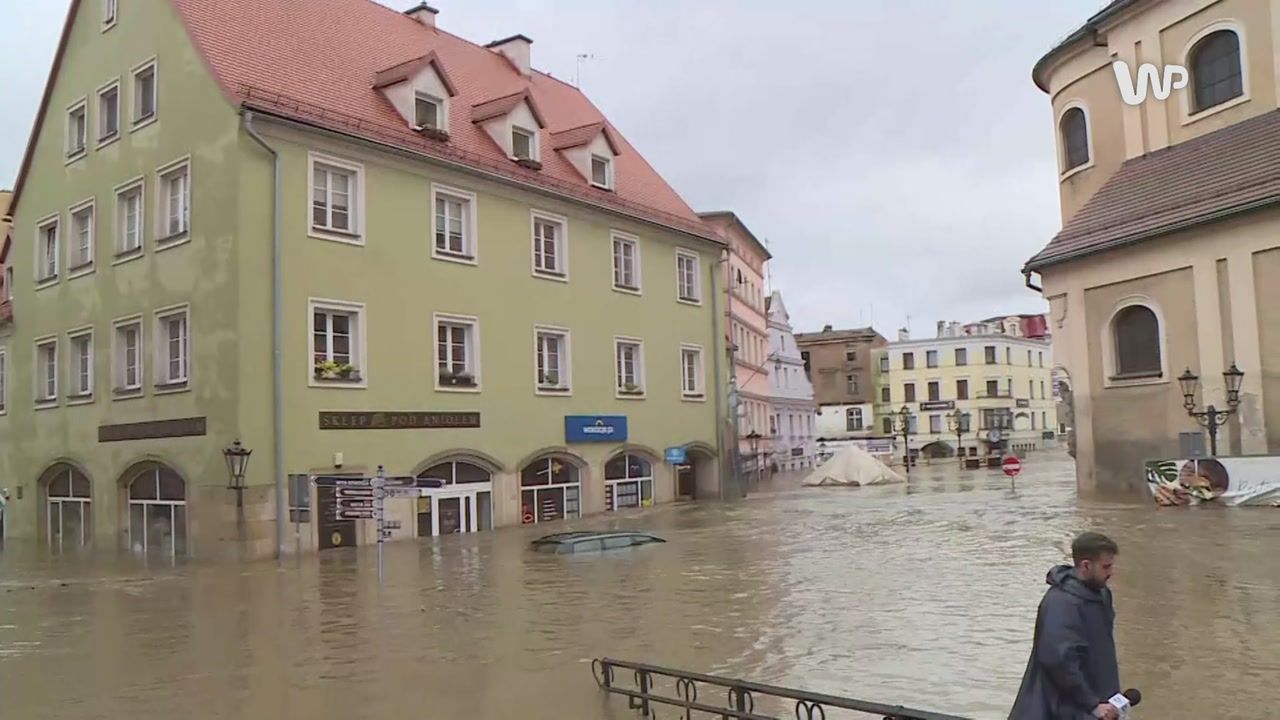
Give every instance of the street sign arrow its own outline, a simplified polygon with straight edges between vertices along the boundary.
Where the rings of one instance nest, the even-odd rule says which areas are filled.
[[[364,478],[343,477],[325,476],[317,476],[313,479],[317,487],[350,488],[366,488],[370,487],[370,478]]]
[[[374,490],[370,487],[338,487],[335,491],[337,498],[341,499],[352,498],[374,498]]]
[[[339,498],[336,505],[341,509],[367,509],[371,510],[375,508],[375,502],[371,499],[355,499]]]
[[[348,520],[375,519],[376,515],[374,509],[353,509],[349,510],[339,509],[336,512],[336,518],[339,520]]]
[[[386,497],[403,498],[413,498],[421,496],[420,488],[415,487],[393,487],[384,489],[384,493]]]

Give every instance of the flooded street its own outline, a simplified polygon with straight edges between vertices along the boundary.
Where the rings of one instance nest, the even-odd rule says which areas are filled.
[[[591,677],[589,659],[606,655],[980,718],[1005,718],[1023,670],[1046,569],[1065,558],[1072,534],[1091,527],[1114,535],[1122,549],[1115,581],[1122,681],[1145,692],[1139,718],[1272,718],[1280,701],[1280,513],[1258,509],[1158,510],[1143,506],[1077,505],[1069,460],[1062,454],[1030,457],[1015,492],[998,470],[962,473],[951,466],[919,469],[907,487],[762,491],[741,504],[664,506],[624,518],[588,518],[573,527],[653,530],[670,542],[588,557],[531,554],[527,542],[559,525],[387,545],[385,583],[379,588],[373,547],[331,552],[283,565],[144,567],[129,560],[49,558],[32,548],[13,544],[0,554],[0,718],[396,718],[543,719],[639,717],[616,700],[606,704]]]

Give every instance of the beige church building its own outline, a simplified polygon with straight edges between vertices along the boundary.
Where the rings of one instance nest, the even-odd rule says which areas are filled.
[[[1280,263],[1280,4],[1255,0],[1116,0],[1094,15],[1034,65],[1033,82],[1051,98],[1056,143],[1063,229],[1024,266],[1028,286],[1041,291],[1052,307],[1049,322],[1057,362],[1066,368],[1073,392],[1079,486],[1083,491],[1134,492],[1142,488],[1144,460],[1177,456],[1203,430],[1187,412],[1177,378],[1189,369],[1202,379],[1197,404],[1227,407],[1224,374],[1234,363],[1244,374],[1238,411],[1218,435],[1219,454],[1280,454]],[[1166,94],[1149,85],[1149,74],[1179,80],[1179,68],[1185,69],[1185,86]]]

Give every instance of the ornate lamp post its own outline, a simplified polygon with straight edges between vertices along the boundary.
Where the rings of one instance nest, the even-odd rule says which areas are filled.
[[[911,421],[915,416],[910,412],[910,408],[904,404],[898,412],[894,416],[896,433],[900,433],[904,442],[904,462],[906,470],[909,475],[911,468],[911,460],[909,444],[909,436],[911,432]]]
[[[236,492],[238,510],[243,507],[243,492],[245,488],[245,476],[250,455],[252,451],[243,447],[240,441],[236,439],[231,446],[223,451],[229,474],[230,484],[226,487]]]
[[[949,429],[954,432],[957,438],[957,445],[956,447],[960,465],[963,469],[965,461],[962,444],[962,435],[969,430],[970,424],[970,413],[961,411],[957,408],[951,413],[946,416]]]
[[[758,449],[760,439],[764,437],[754,429],[745,437],[750,444],[752,463],[753,461],[756,482],[757,484],[761,476],[761,462]]]
[[[1212,403],[1204,410],[1196,411],[1196,396],[1200,386],[1200,378],[1188,368],[1178,379],[1184,399],[1184,407],[1190,416],[1194,418],[1209,431],[1211,456],[1217,456],[1217,429],[1224,426],[1230,416],[1235,413],[1240,401],[1239,395],[1244,373],[1233,363],[1223,374],[1228,409],[1218,410]]]

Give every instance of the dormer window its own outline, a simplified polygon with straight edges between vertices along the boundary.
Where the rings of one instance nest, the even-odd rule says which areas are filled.
[[[612,159],[598,155],[591,155],[591,174],[592,184],[598,187],[609,189],[613,188],[613,174]]]
[[[537,160],[536,135],[532,132],[522,128],[513,126],[512,129],[512,139],[511,144],[513,157],[519,160]]]
[[[442,130],[442,104],[439,99],[418,93],[415,97],[415,125],[419,130]]]

